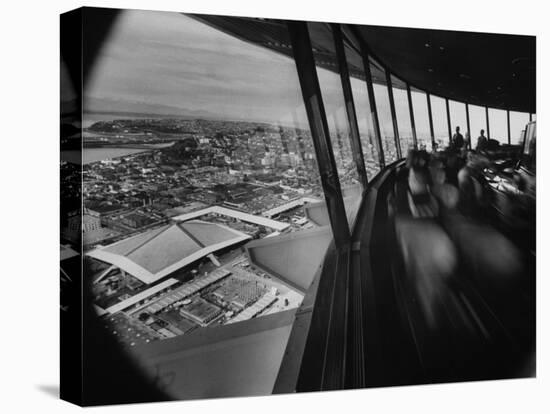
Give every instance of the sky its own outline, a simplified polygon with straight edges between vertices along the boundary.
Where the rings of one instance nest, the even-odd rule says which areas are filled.
[[[136,10],[126,10],[119,18],[114,29],[102,50],[85,93],[85,112],[102,110],[135,112],[144,107],[148,112],[167,115],[194,114],[221,119],[257,121],[307,127],[307,121],[294,60],[228,35],[180,13]],[[330,130],[348,131],[339,76],[326,70],[317,68]],[[444,99],[434,97],[432,103],[435,137],[448,134]],[[420,136],[429,134],[425,96],[413,93],[413,102],[419,102],[415,110],[417,132]],[[507,136],[505,111],[490,111],[491,135],[502,140]],[[408,113],[408,105],[404,94],[395,94],[395,105],[402,134],[410,131],[410,123],[399,119]],[[464,134],[466,127],[464,105],[451,105],[452,131],[458,125]],[[486,129],[484,111],[473,109],[470,113],[472,136],[476,139],[481,128]],[[528,119],[528,114],[511,113],[512,141],[516,140]],[[378,104],[381,131],[391,133],[392,125],[390,112]],[[356,101],[367,102],[366,90],[359,80],[352,80]],[[356,103],[357,115],[361,130],[366,123],[369,112]],[[374,85],[377,101],[388,103],[386,86]]]
[[[122,108],[125,102],[174,107],[194,111],[205,111],[222,119],[227,119],[293,123],[293,119],[297,118],[299,123],[307,126],[294,60],[227,35],[180,13],[129,10],[122,14],[101,53],[86,92],[86,97],[101,101],[117,101]]]

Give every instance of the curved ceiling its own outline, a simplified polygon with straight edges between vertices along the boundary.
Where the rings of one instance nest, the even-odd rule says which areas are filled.
[[[536,113],[536,39],[531,36],[466,32],[355,25],[354,30],[366,43],[373,54],[396,74],[418,88],[426,90],[434,94],[469,103],[525,112]]]

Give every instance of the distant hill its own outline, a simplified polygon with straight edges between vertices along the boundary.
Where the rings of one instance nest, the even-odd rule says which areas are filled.
[[[96,120],[102,120],[101,115],[105,115],[105,120],[109,119],[156,118],[203,119],[217,121],[248,122],[258,123],[275,124],[275,121],[248,118],[248,114],[244,113],[242,117],[228,117],[205,110],[194,110],[186,108],[152,103],[106,98],[87,97],[85,101],[83,110],[85,117],[87,115]],[[307,123],[298,127],[308,129]],[[295,127],[291,124],[282,126]]]
[[[140,116],[138,117],[165,118],[184,118],[193,119],[198,118],[215,119],[219,119],[218,115],[202,110],[191,110],[186,108],[143,102],[123,100],[118,100],[106,98],[100,98],[88,97],[85,101],[84,112],[88,114],[100,114],[121,116],[122,118]]]

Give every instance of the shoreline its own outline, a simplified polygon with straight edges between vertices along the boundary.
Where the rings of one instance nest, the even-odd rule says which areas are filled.
[[[113,147],[102,147],[82,148],[82,150],[69,150],[61,151],[61,161],[64,161],[80,165],[85,165],[107,160],[113,160],[124,157],[153,151],[161,148],[148,147],[138,148],[121,147],[119,146]]]

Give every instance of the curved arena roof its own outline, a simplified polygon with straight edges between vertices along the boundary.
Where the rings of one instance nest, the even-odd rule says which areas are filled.
[[[249,239],[252,237],[224,225],[197,220],[187,221],[187,222],[172,224],[148,231],[107,246],[99,248],[86,254],[94,258],[113,265],[123,270],[147,284],[153,283],[181,268],[190,264],[214,252]]]

